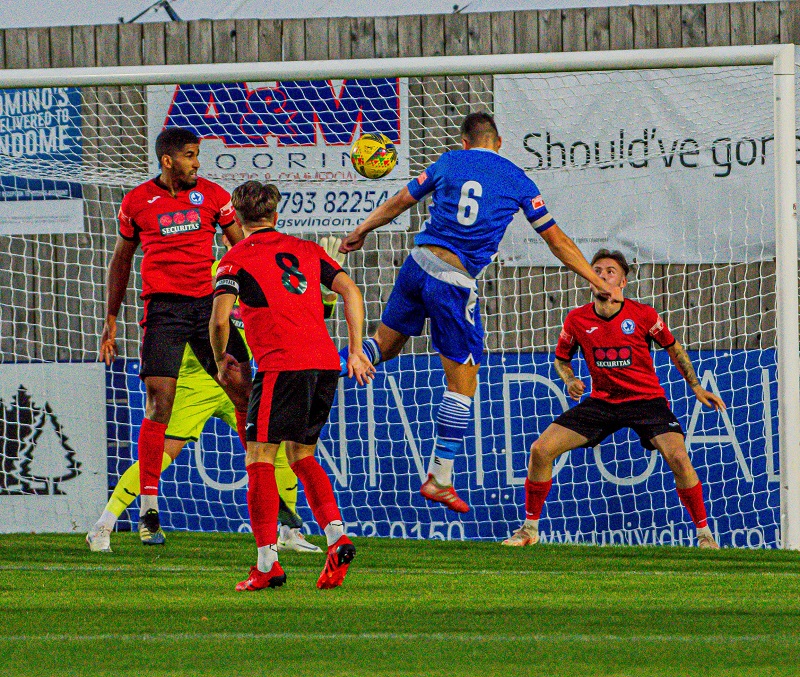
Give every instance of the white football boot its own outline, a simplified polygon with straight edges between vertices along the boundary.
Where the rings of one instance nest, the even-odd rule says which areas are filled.
[[[697,531],[698,548],[705,549],[719,549],[719,546],[715,540],[709,527],[707,526],[702,528],[698,528]]]
[[[302,532],[299,528],[291,528],[286,525],[281,525],[279,531],[277,545],[278,551],[292,551],[308,553],[319,553],[323,551],[320,548],[306,540]]]
[[[104,552],[108,553],[112,552],[110,545],[110,537],[111,531],[108,527],[95,525],[88,533],[85,539],[91,552]]]
[[[539,543],[538,519],[535,524],[532,520],[526,520],[510,537],[501,542],[501,545],[515,547],[522,547]]]

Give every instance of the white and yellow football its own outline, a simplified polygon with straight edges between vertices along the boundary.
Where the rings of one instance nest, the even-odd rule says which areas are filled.
[[[365,133],[353,144],[350,155],[352,164],[355,170],[364,177],[371,179],[381,178],[389,174],[395,166],[397,161],[397,152],[395,146],[389,138],[382,134]]]

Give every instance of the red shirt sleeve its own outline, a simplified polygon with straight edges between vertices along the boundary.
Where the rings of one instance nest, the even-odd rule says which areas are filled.
[[[217,270],[214,289],[214,296],[225,294],[232,294],[239,297],[240,291],[239,275],[240,266],[226,254],[221,260]]]
[[[654,308],[648,306],[645,314],[649,337],[658,344],[661,348],[667,348],[676,343],[676,340],[671,332]]]
[[[575,333],[573,324],[571,320],[571,315],[568,315],[565,321],[559,337],[556,349],[556,357],[561,360],[566,362],[570,362],[577,351],[579,346],[575,337]]]
[[[139,240],[138,229],[130,214],[130,209],[131,205],[130,194],[126,194],[122,201],[118,215],[119,223],[119,233],[122,238],[129,241],[134,241]]]
[[[216,185],[217,193],[217,203],[219,206],[219,211],[217,217],[217,222],[222,229],[226,228],[233,224],[235,217],[235,211],[232,205],[230,195],[223,187]]]

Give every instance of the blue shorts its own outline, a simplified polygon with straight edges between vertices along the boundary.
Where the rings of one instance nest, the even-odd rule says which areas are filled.
[[[384,325],[404,335],[417,336],[422,334],[426,317],[430,319],[431,339],[434,350],[449,359],[458,363],[480,364],[483,351],[483,331],[477,294],[477,283],[464,272],[446,263],[424,248],[416,248],[405,261],[399,273],[381,319]]]

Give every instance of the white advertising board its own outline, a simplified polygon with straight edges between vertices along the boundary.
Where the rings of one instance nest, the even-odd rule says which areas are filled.
[[[765,260],[774,258],[774,152],[772,118],[772,78],[766,68],[702,69],[689,75],[660,70],[559,75],[495,76],[495,116],[503,141],[502,154],[526,170],[539,187],[553,217],[588,257],[601,246],[619,250],[641,261],[661,263],[717,263]],[[499,251],[505,265],[556,265],[551,253],[520,212],[510,227]],[[744,90],[735,86],[746,81]]]
[[[0,532],[69,532],[86,530],[93,523],[107,499],[107,453],[105,365],[92,363],[82,364],[39,363],[0,365],[0,413],[4,432],[0,439]]]

